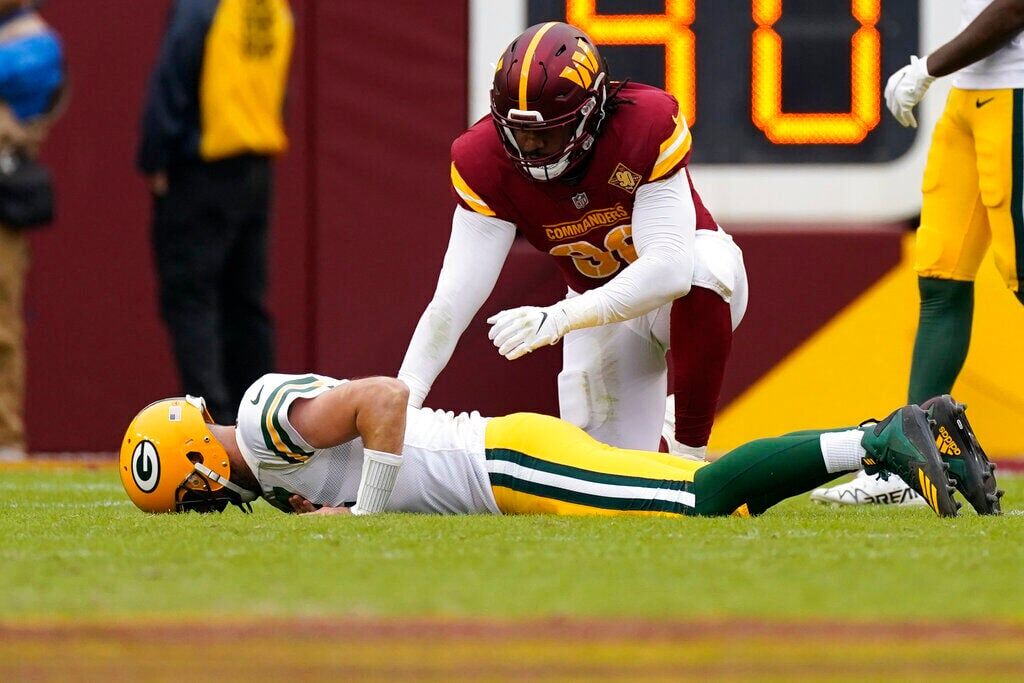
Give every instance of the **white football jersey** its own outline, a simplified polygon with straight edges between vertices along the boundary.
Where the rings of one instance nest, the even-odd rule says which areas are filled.
[[[1006,89],[1024,88],[1024,34],[1018,34],[1010,41],[991,55],[960,70],[955,76],[954,85],[959,88],[969,90]],[[993,0],[962,0],[960,31],[970,24]]]
[[[319,505],[350,506],[355,503],[363,463],[363,444],[360,437],[332,448],[313,449],[287,419],[289,408],[297,398],[313,398],[347,381],[314,374],[298,375],[270,374],[259,379],[247,390],[239,408],[236,440],[244,458],[261,485],[263,497],[275,507],[290,512],[289,495],[298,494]],[[477,413],[456,415],[439,411],[409,408],[401,468],[386,510],[442,514],[500,513],[494,498],[485,466],[484,445],[487,420]]]

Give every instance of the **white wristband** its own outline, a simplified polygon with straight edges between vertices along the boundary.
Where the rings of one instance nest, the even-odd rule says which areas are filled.
[[[383,511],[393,490],[402,461],[401,456],[370,449],[364,449],[364,459],[360,484],[357,494],[356,503],[351,509],[352,515],[361,515],[374,514]]]

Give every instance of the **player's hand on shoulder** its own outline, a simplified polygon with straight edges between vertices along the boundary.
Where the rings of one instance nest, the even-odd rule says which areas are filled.
[[[501,355],[510,360],[514,360],[543,346],[555,344],[569,331],[569,319],[562,307],[557,305],[546,307],[525,306],[506,310],[488,318],[487,322],[492,325],[488,335]]]
[[[917,122],[912,109],[921,101],[930,85],[936,79],[927,72],[927,59],[911,56],[911,63],[897,71],[889,78],[884,93],[887,106],[893,115],[901,125],[916,128]]]
[[[347,507],[334,507],[326,506],[318,507],[308,500],[296,494],[289,497],[289,503],[296,514],[303,515],[352,515],[351,510]]]

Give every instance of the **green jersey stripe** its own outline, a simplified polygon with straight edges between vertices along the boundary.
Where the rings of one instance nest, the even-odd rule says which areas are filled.
[[[282,442],[292,453],[302,455],[304,460],[313,454],[313,450],[305,449],[294,443],[289,433],[283,426],[280,418],[281,414],[281,410],[275,410],[272,415],[273,424],[279,435]],[[284,404],[290,395],[295,394],[304,394],[309,393],[311,389],[319,388],[319,386],[314,387],[298,388],[289,388],[284,391],[281,398],[280,404]]]
[[[320,382],[316,376],[308,375],[303,377],[289,380],[282,383],[272,390],[266,399],[261,417],[261,429],[267,448],[286,461],[293,464],[302,462],[313,453],[300,448],[293,443],[286,431],[282,427],[276,408],[283,404],[289,394],[297,392],[305,392],[318,387],[312,386]],[[271,426],[282,444],[288,451],[282,450],[278,445],[271,430]]]
[[[524,480],[507,474],[497,473],[489,473],[491,485],[503,487],[519,492],[553,500],[609,510],[630,511],[665,512],[682,515],[691,514],[694,509],[678,502],[650,499],[608,497],[584,493]]]
[[[692,491],[692,482],[603,473],[551,462],[528,455],[512,449],[495,448],[486,450],[486,459],[508,461],[526,468],[601,484],[650,488],[667,490]]]

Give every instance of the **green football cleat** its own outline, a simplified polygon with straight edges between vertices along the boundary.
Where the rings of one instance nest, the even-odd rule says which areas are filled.
[[[935,443],[926,413],[919,406],[910,405],[899,409],[872,427],[866,427],[862,443],[867,452],[866,463],[870,465],[872,461],[888,471],[900,477],[905,483],[922,496],[931,508],[941,517],[955,517],[960,506],[953,498],[954,487],[950,485],[946,475],[947,466],[942,460]]]
[[[966,417],[966,405],[956,402],[949,394],[926,400],[921,407],[927,414],[931,423],[932,434],[941,457],[948,464],[950,481],[980,515],[1001,515],[1000,499],[1004,492],[998,489],[994,473],[995,467],[988,459]]]

